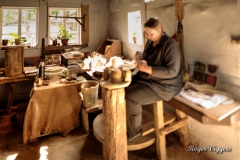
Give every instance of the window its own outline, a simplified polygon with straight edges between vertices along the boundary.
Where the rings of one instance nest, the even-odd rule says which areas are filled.
[[[20,37],[22,37],[22,41],[24,39],[23,43],[30,43],[34,46],[37,42],[37,31],[38,13],[38,9],[36,8],[32,8],[14,7],[3,7],[1,10],[2,14],[1,21],[2,25],[1,30],[1,38],[3,39],[7,39],[9,40],[8,44],[14,44],[14,37],[9,35],[12,32]]]
[[[140,45],[141,45],[143,40],[142,39],[142,33],[141,16],[140,11],[136,11],[134,12],[129,12],[128,15],[128,35],[129,43],[134,43]]]
[[[64,18],[50,17],[49,16],[48,31],[49,39],[48,43],[51,44],[51,39],[56,39],[58,35],[59,27],[59,25],[62,25],[68,32],[72,34],[72,38],[69,39],[68,43],[81,44],[81,25],[73,18],[66,18],[67,17],[80,17],[80,8],[49,8],[49,15],[52,16],[66,17]]]

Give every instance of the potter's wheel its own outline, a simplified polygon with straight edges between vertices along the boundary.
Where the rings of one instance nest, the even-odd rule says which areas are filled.
[[[130,143],[128,143],[128,150],[137,150],[145,148],[151,145],[155,142],[155,132],[153,132],[149,134],[138,139],[137,140]],[[94,135],[98,141],[99,140],[102,144],[104,140],[104,118],[103,114],[100,114],[94,119],[93,124],[93,131]]]
[[[106,88],[110,90],[115,89],[124,88],[130,85],[131,81],[126,82],[112,83],[110,81],[106,81],[103,79],[101,79],[99,83],[100,83],[100,86]]]

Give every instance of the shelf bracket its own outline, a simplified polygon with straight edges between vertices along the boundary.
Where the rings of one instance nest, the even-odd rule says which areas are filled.
[[[61,16],[50,16],[48,17],[53,17],[57,19],[58,18],[68,18],[75,19],[82,27],[82,31],[85,32],[86,31],[85,28],[85,16],[87,15],[83,14],[82,17],[75,17]],[[82,23],[78,20],[81,19],[82,19]]]

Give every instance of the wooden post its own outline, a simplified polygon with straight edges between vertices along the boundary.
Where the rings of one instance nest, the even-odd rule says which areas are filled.
[[[127,152],[127,147],[126,126],[126,110],[125,105],[126,107],[125,96],[125,92],[124,88],[119,88],[111,90],[107,89],[102,86],[103,107],[102,112],[103,110],[104,122],[104,131],[103,152],[103,159],[106,160],[126,160],[128,159]]]
[[[156,139],[156,147],[158,159],[165,160],[167,159],[166,150],[166,141],[165,136],[163,133],[161,136],[160,132],[160,129],[164,129],[164,115],[163,102],[161,101],[159,101],[153,104],[154,116],[155,125]]]
[[[15,89],[15,83],[10,83],[8,97],[7,107],[6,110],[6,114],[9,115],[11,114],[11,109],[13,100],[13,96]]]

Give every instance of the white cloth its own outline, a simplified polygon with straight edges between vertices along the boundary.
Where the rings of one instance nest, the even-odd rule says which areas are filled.
[[[184,90],[184,89],[178,94],[185,98],[207,109],[214,107],[220,104],[226,104],[233,103],[233,97],[226,95],[228,94],[222,94],[225,92],[218,91],[220,92],[216,92],[212,95],[207,95],[203,93],[194,91],[190,89],[188,90]]]

